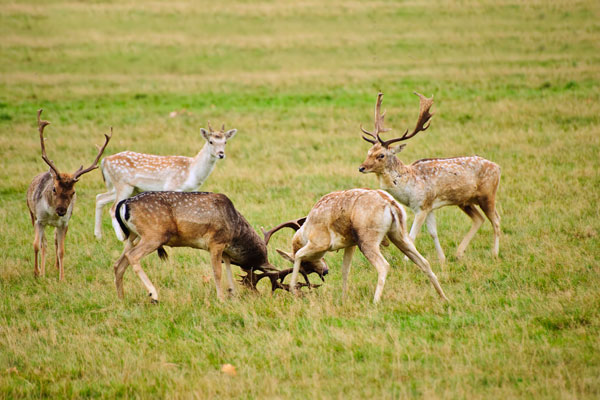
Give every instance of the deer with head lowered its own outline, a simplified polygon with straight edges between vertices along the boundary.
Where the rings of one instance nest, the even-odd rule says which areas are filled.
[[[500,168],[497,164],[478,156],[446,158],[421,159],[409,165],[403,164],[396,156],[406,145],[391,146],[392,144],[410,139],[420,132],[428,129],[432,115],[429,111],[433,103],[433,98],[427,98],[416,92],[420,99],[420,111],[416,126],[410,135],[407,131],[400,137],[384,141],[379,135],[390,130],[383,127],[385,112],[380,112],[383,93],[378,94],[375,110],[375,129],[373,133],[361,128],[364,134],[363,139],[372,144],[363,163],[358,167],[361,173],[376,173],[380,186],[391,194],[401,203],[411,208],[416,214],[409,236],[414,241],[424,222],[434,241],[440,262],[444,264],[445,256],[438,238],[436,223],[433,211],[443,206],[456,205],[472,219],[471,228],[458,247],[456,255],[460,258],[471,240],[485,220],[475,206],[479,206],[490,221],[494,230],[493,255],[497,256],[499,251],[500,217],[496,210],[496,195],[500,180]]]
[[[447,300],[441,287],[427,260],[418,252],[407,233],[405,210],[389,194],[381,190],[353,189],[327,194],[318,201],[305,219],[300,220],[303,224],[294,221],[280,225],[269,232],[269,236],[275,231],[283,227],[292,227],[297,230],[292,239],[292,253],[287,253],[277,249],[278,253],[294,264],[289,289],[295,293],[298,273],[303,269],[307,271],[320,268],[324,262],[323,257],[327,252],[344,249],[342,268],[342,297],[345,297],[347,289],[347,280],[354,251],[357,246],[378,272],[378,279],[373,301],[378,302],[381,297],[385,282],[390,266],[381,253],[380,246],[386,237],[416,264],[426,274],[441,298]]]
[[[40,139],[42,158],[51,169],[36,176],[31,183],[27,191],[27,203],[35,232],[34,245],[34,276],[45,275],[46,241],[44,235],[45,226],[50,225],[55,227],[56,265],[59,270],[59,279],[63,281],[64,275],[63,257],[64,253],[64,242],[73,208],[76,196],[74,187],[82,175],[97,168],[97,164],[112,135],[105,135],[105,143],[99,150],[97,156],[90,166],[84,169],[83,165],[72,174],[59,172],[56,166],[47,156],[43,136],[44,128],[51,123],[40,119],[43,110],[39,109],[37,114],[38,128]],[[41,249],[41,260],[38,264],[38,254]]]
[[[257,283],[264,278],[269,278],[273,291],[278,288],[287,289],[281,282],[293,269],[280,271],[268,262],[267,241],[261,239],[244,217],[237,211],[228,197],[222,194],[202,192],[146,192],[119,202],[116,208],[116,219],[126,238],[124,251],[114,264],[115,281],[118,297],[123,298],[123,274],[130,264],[145,286],[153,303],[158,302],[158,292],[141,267],[140,260],[156,250],[161,258],[167,257],[163,246],[198,248],[209,251],[218,300],[222,300],[224,296],[221,287],[221,263],[224,262],[229,292],[236,292],[230,264],[238,265],[247,273],[242,279],[242,283],[252,289],[256,289]],[[304,273],[316,272],[321,278],[328,273],[326,264],[304,271]]]
[[[95,235],[99,240],[102,236],[101,229],[101,222],[102,208],[107,204],[113,202],[110,212],[114,230],[119,240],[125,240],[115,218],[115,209],[118,202],[131,196],[134,192],[155,191],[193,191],[200,187],[213,170],[217,160],[225,158],[225,146],[228,140],[235,136],[237,129],[225,130],[224,125],[216,132],[208,122],[208,129],[200,128],[201,133],[206,142],[202,149],[195,157],[176,156],[162,156],[125,151],[104,158],[101,163],[101,170],[107,187],[110,191],[96,195]]]

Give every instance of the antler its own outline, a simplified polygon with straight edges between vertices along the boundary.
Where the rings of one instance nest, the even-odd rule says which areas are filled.
[[[292,228],[297,231],[305,222],[307,217],[303,217],[295,220],[288,221],[281,224],[275,227],[268,231],[265,231],[264,228],[261,228],[264,236],[265,244],[269,244],[268,243],[272,234],[283,228],[287,227]]]
[[[242,276],[240,282],[244,285],[253,290],[257,290],[256,286],[261,279],[265,278],[265,277],[270,279],[272,290],[280,289],[289,291],[290,289],[288,284],[283,283],[286,276],[293,272],[293,268],[289,268],[284,270],[278,270],[269,268],[268,270],[259,270],[260,274],[255,272],[254,270],[246,271],[246,275]],[[306,273],[301,272],[307,283],[300,282],[296,283],[298,288],[307,287],[310,289],[319,287],[322,285],[317,285],[311,284]],[[321,278],[323,280],[322,275]]]
[[[383,141],[378,137],[383,147],[388,147],[393,143],[401,141],[407,140],[413,137],[419,132],[424,131],[428,129],[430,125],[430,120],[433,115],[433,113],[428,112],[433,104],[433,95],[431,98],[427,98],[421,94],[417,92],[412,92],[416,95],[420,97],[420,108],[419,117],[416,125],[412,133],[408,135],[408,129],[401,137],[385,141]]]
[[[42,159],[47,163],[54,172],[57,178],[60,179],[60,175],[58,170],[52,161],[47,157],[46,152],[44,140],[43,133],[45,127],[51,123],[40,119],[43,109],[39,109],[37,113],[38,130],[39,130],[42,155]]]
[[[83,170],[83,165],[79,167],[79,169],[74,173],[73,178],[76,182],[80,176],[97,168],[98,168],[97,164],[112,136],[114,128],[110,127],[110,136],[105,133],[105,141],[104,145],[100,148],[96,157],[92,164],[87,168]]]
[[[210,123],[210,121],[207,121],[208,128],[209,132],[214,132],[214,131]]]
[[[380,110],[383,96],[383,93],[379,92],[376,103],[374,121],[375,119],[375,131],[376,132],[372,133],[364,129],[361,124],[360,128],[361,128],[362,132],[372,137],[373,139],[369,139],[363,135],[362,138],[368,142],[373,144],[376,142],[375,138],[376,139],[383,143],[383,141],[378,134],[392,130],[384,128],[383,123],[384,125],[385,110],[382,114]]]

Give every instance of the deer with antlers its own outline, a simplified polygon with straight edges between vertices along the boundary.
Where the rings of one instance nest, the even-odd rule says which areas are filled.
[[[218,300],[222,300],[224,296],[221,287],[221,263],[224,262],[229,291],[236,292],[230,264],[237,265],[247,273],[240,282],[253,290],[262,278],[270,278],[272,290],[288,288],[281,282],[293,269],[280,271],[268,262],[267,243],[271,233],[266,233],[266,240],[261,239],[244,217],[237,211],[228,197],[222,194],[202,192],[166,192],[146,192],[119,202],[116,208],[116,219],[126,238],[124,251],[114,264],[115,281],[118,297],[123,298],[123,274],[130,264],[147,289],[152,303],[158,302],[158,292],[141,267],[140,260],[147,255],[155,251],[163,258],[167,256],[162,246],[198,248],[209,251]],[[327,264],[308,265],[302,271],[308,283],[302,286],[310,286],[306,274],[316,272],[321,278],[328,273]]]
[[[101,169],[108,191],[97,195],[96,200],[95,226],[94,233],[99,240],[102,236],[101,228],[102,208],[107,204],[113,202],[110,212],[113,227],[118,238],[122,241],[124,237],[115,218],[115,211],[117,203],[131,196],[134,192],[155,191],[193,191],[203,184],[214,168],[217,160],[225,158],[225,146],[228,140],[234,137],[237,129],[226,130],[224,125],[216,132],[208,122],[208,129],[200,128],[201,133],[206,142],[202,149],[195,157],[176,156],[162,156],[124,151],[104,158],[101,163]]]
[[[306,218],[282,224],[268,232],[268,237],[282,227],[291,227],[297,230],[292,239],[292,253],[277,250],[281,256],[294,264],[289,287],[292,292],[296,292],[296,285],[298,274],[301,270],[309,271],[319,268],[324,262],[323,257],[328,252],[344,249],[342,268],[342,298],[346,294],[348,276],[354,251],[357,246],[378,272],[378,280],[373,300],[376,304],[380,300],[390,266],[381,253],[380,244],[387,238],[415,263],[427,276],[442,299],[448,300],[428,262],[417,250],[407,233],[405,210],[386,192],[381,190],[359,189],[352,189],[327,194],[316,203]]]
[[[467,246],[485,220],[475,206],[478,205],[490,221],[494,230],[493,255],[497,257],[499,250],[500,218],[496,208],[496,195],[500,180],[500,168],[497,164],[478,156],[447,158],[421,159],[409,165],[403,164],[396,156],[406,145],[391,146],[392,144],[410,139],[420,132],[428,129],[431,117],[430,109],[433,103],[433,98],[427,98],[415,92],[420,99],[420,111],[416,126],[410,135],[407,131],[400,137],[384,141],[379,135],[390,130],[383,127],[385,112],[380,113],[383,93],[378,94],[375,110],[375,131],[370,132],[361,127],[363,139],[372,144],[363,163],[359,167],[360,173],[376,173],[381,188],[390,193],[401,203],[411,208],[416,214],[409,236],[414,241],[424,222],[434,241],[440,262],[445,263],[445,255],[438,238],[436,223],[433,211],[444,206],[456,205],[472,219],[471,228],[458,247],[456,255],[462,257]]]
[[[105,143],[99,150],[97,156],[90,166],[84,169],[83,165],[72,174],[66,173],[60,173],[54,163],[47,157],[43,134],[44,128],[51,123],[41,120],[42,108],[37,112],[37,118],[42,157],[45,163],[50,167],[49,171],[37,175],[31,183],[27,191],[27,203],[35,233],[33,245],[34,249],[34,276],[45,275],[46,241],[44,235],[45,226],[50,225],[55,227],[56,265],[59,270],[59,280],[63,280],[64,276],[63,258],[64,254],[64,243],[76,196],[74,187],[83,174],[87,173],[97,168],[97,164],[112,136],[112,127],[110,136],[105,134]],[[38,264],[38,254],[41,249],[41,260]]]

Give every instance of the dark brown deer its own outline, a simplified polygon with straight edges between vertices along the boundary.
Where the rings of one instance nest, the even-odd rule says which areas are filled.
[[[230,292],[236,292],[230,264],[237,265],[248,273],[242,279],[243,284],[253,289],[262,278],[269,278],[273,290],[286,287],[279,282],[292,270],[280,271],[269,263],[266,242],[261,239],[244,217],[237,211],[228,197],[222,194],[202,192],[145,192],[118,203],[115,216],[126,240],[123,252],[114,264],[115,281],[118,297],[123,298],[123,274],[130,263],[145,286],[153,303],[158,302],[157,290],[143,270],[140,263],[141,259],[156,250],[163,259],[167,255],[162,246],[198,248],[209,251],[218,300],[222,300],[224,296],[221,287],[221,263],[224,262]],[[321,277],[327,273],[326,267],[321,266],[307,271],[318,273]]]
[[[63,281],[64,275],[63,257],[64,253],[64,242],[68,227],[68,223],[71,216],[76,196],[74,187],[82,175],[97,168],[97,164],[112,135],[105,135],[105,143],[99,150],[95,159],[91,165],[84,169],[83,165],[73,174],[60,172],[51,160],[47,157],[43,134],[44,128],[51,123],[40,120],[42,109],[37,112],[38,128],[40,139],[42,158],[50,168],[48,172],[41,173],[34,178],[27,191],[27,203],[35,233],[33,245],[34,249],[34,276],[45,275],[46,242],[44,232],[46,225],[55,226],[56,265],[59,270],[59,279]],[[38,254],[41,249],[41,259],[38,265]]]
[[[324,264],[323,256],[328,252],[345,249],[342,267],[342,297],[346,295],[347,281],[354,250],[357,246],[378,272],[378,280],[373,301],[379,302],[390,265],[380,252],[380,246],[386,237],[414,262],[428,277],[443,300],[447,299],[437,279],[426,259],[422,257],[407,234],[405,210],[389,194],[381,190],[352,189],[328,194],[316,203],[306,218],[282,224],[270,231],[269,236],[278,229],[289,226],[297,230],[292,239],[292,252],[288,253],[278,250],[280,254],[294,264],[289,286],[291,291],[296,292],[297,276],[301,269],[306,271],[319,270]]]
[[[372,144],[365,160],[359,168],[360,173],[376,173],[381,188],[392,194],[396,200],[412,209],[415,213],[415,218],[409,235],[414,242],[424,222],[427,222],[427,228],[434,241],[440,262],[444,264],[445,256],[438,238],[436,223],[433,211],[443,206],[456,205],[472,219],[472,227],[457,248],[457,257],[462,257],[467,246],[485,220],[475,206],[479,206],[490,221],[494,230],[493,256],[497,256],[499,251],[500,218],[496,210],[496,195],[500,180],[500,168],[497,164],[478,156],[424,159],[418,160],[409,165],[403,164],[396,156],[406,145],[391,147],[392,144],[410,139],[418,133],[427,129],[432,115],[429,111],[433,103],[433,98],[427,98],[415,92],[420,99],[420,111],[416,126],[409,135],[407,131],[400,137],[384,141],[379,135],[390,130],[383,127],[385,113],[380,111],[383,93],[378,94],[375,110],[375,129],[373,133],[360,129],[369,137],[362,135],[363,139]]]

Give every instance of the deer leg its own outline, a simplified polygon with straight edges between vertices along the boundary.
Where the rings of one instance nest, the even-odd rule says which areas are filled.
[[[64,278],[64,267],[63,263],[64,253],[64,244],[66,235],[68,230],[68,226],[63,226],[65,227],[60,227],[56,228],[55,233],[56,259],[57,263],[57,267],[59,271],[59,281],[62,281]]]
[[[434,241],[435,246],[438,256],[439,261],[441,264],[445,264],[445,255],[438,238],[436,222],[434,213],[430,212],[426,218],[426,225],[429,233]]]
[[[45,274],[45,254],[44,231],[44,226],[38,223],[35,223],[34,228],[35,234],[33,243],[34,251],[34,276],[37,277]],[[42,250],[41,263],[38,263],[38,253]],[[41,271],[39,270],[41,266]]]
[[[464,254],[466,248],[476,233],[483,223],[484,219],[480,212],[472,205],[466,205],[462,206],[459,206],[463,212],[465,212],[472,220],[472,225],[469,231],[463,239],[460,244],[457,250],[456,254],[457,258],[461,258]]]
[[[415,216],[410,232],[410,238],[414,243],[416,239],[416,238],[418,234],[421,230],[423,224],[426,219],[428,212],[422,211],[424,210],[420,210],[415,212]],[[409,259],[406,255],[404,258],[405,262]]]
[[[231,268],[230,260],[228,256],[223,255],[223,259],[225,264],[225,270],[228,282],[228,292],[234,295],[236,294],[236,290],[234,282],[232,273]]]
[[[323,249],[319,248],[312,242],[308,242],[305,246],[298,250],[294,256],[294,265],[290,282],[289,286],[290,290],[293,294],[298,295],[299,293],[297,286],[297,281],[301,263],[304,258],[312,257],[312,258],[316,257],[320,253],[325,253],[327,248]]]
[[[374,303],[379,303],[385,283],[387,274],[389,270],[390,266],[381,253],[378,245],[372,245],[376,242],[368,242],[368,244],[362,245],[358,245],[361,251],[372,265],[375,267],[378,273],[378,279],[376,288],[373,300]]]
[[[124,185],[115,189],[116,193],[115,196],[115,200],[110,210],[111,219],[113,227],[117,237],[121,241],[125,240],[124,234],[121,229],[115,216],[116,208],[117,205],[120,201],[130,197],[134,190],[134,186]]]
[[[209,251],[210,251],[211,260],[211,264],[213,269],[213,276],[215,283],[217,295],[218,300],[223,301],[223,295],[221,285],[221,269],[222,253],[224,248],[223,246],[213,245]]]
[[[124,254],[125,256],[135,272],[142,281],[149,293],[152,303],[158,303],[158,297],[156,289],[143,270],[140,263],[140,260],[147,255],[153,252],[164,243],[148,240],[143,238],[142,237],[138,244]]]
[[[95,219],[94,234],[97,239],[102,239],[102,230],[101,226],[102,220],[102,208],[107,204],[114,201],[116,197],[116,191],[113,187],[113,190],[105,193],[97,194],[96,198]]]
[[[480,206],[491,223],[494,230],[493,254],[496,258],[499,253],[499,240],[501,232],[500,229],[500,217],[496,210],[495,205],[494,199],[487,198],[479,204]]]
[[[443,291],[436,276],[433,272],[428,262],[417,250],[412,240],[405,233],[404,235],[400,232],[396,231],[392,231],[388,236],[397,247],[405,254],[426,274],[441,298],[447,301],[448,300]]]
[[[342,299],[344,300],[346,296],[347,290],[347,283],[349,272],[351,267],[351,263],[354,252],[357,246],[352,246],[345,248],[342,266],[342,280],[343,278],[342,287]]]
[[[126,270],[129,265],[129,262],[125,254],[133,247],[134,238],[134,234],[128,237],[125,243],[125,246],[123,252],[113,265],[114,272],[115,276],[115,283],[118,297],[122,299],[124,297],[123,286],[123,277]]]

